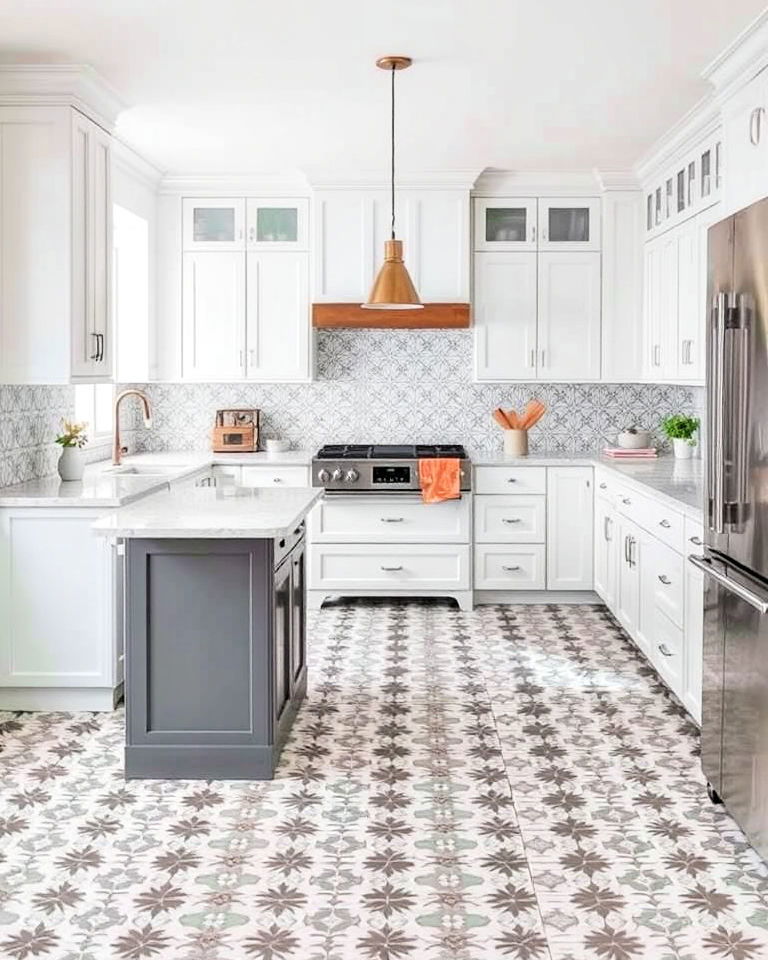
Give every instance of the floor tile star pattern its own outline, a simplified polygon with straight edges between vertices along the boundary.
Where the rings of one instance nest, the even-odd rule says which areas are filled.
[[[484,960],[749,960],[768,958],[768,870],[723,809],[710,805],[699,765],[697,730],[604,608],[597,606],[489,606],[462,613],[448,603],[359,601],[333,604],[310,616],[310,689],[273,782],[124,781],[121,770],[122,714],[0,714],[0,956],[20,960]]]

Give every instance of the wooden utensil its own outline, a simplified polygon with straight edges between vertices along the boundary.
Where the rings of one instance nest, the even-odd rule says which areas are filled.
[[[521,421],[521,428],[529,430],[539,421],[546,411],[545,405],[540,401],[536,399],[531,399],[526,406]]]
[[[510,425],[507,416],[504,411],[500,408],[493,409],[492,415],[495,421],[505,430],[510,429]]]
[[[509,423],[511,429],[520,429],[521,425],[520,423],[520,419],[516,411],[510,410],[506,412],[507,419]]]

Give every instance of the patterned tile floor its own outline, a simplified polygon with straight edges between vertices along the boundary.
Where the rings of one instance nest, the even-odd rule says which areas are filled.
[[[487,607],[463,614],[445,603],[354,603],[334,605],[312,616],[311,687],[275,782],[123,782],[121,771],[122,715],[6,714],[0,717],[4,749],[0,761],[0,957],[54,960],[357,960],[751,960],[768,957],[768,871],[724,811],[710,806],[697,762],[697,732],[601,607]]]

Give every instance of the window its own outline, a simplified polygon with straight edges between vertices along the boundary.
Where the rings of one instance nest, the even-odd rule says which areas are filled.
[[[117,382],[144,380],[148,376],[149,355],[149,223],[146,219],[119,205],[113,204],[113,299],[117,346]]]
[[[87,423],[86,432],[90,443],[108,438],[112,432],[112,412],[114,392],[113,385],[109,384],[86,385],[75,385],[75,421]]]

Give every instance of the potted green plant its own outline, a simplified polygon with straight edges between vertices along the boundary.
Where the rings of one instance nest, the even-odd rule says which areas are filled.
[[[677,414],[665,418],[662,424],[663,431],[672,442],[675,458],[686,459],[691,458],[697,442],[696,435],[700,425],[699,418],[681,414]]]
[[[87,437],[85,433],[86,424],[62,419],[62,432],[54,441],[62,447],[62,451],[58,464],[58,471],[62,481],[77,481],[82,480],[84,469],[84,464],[82,448],[87,442]]]

